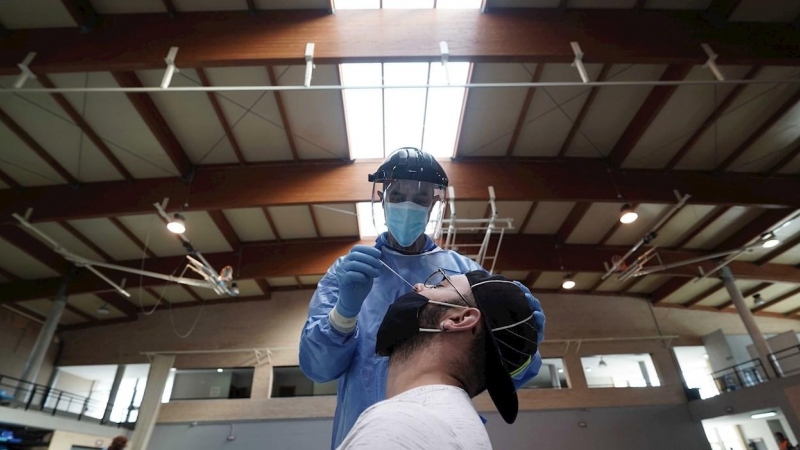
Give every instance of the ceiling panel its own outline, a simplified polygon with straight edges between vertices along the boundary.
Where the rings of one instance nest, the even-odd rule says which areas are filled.
[[[0,169],[20,184],[27,187],[60,184],[66,183],[62,177],[37,155],[8,128],[4,124],[0,124],[0,140],[3,144],[0,148]]]
[[[214,110],[206,92],[157,93],[150,94],[159,111],[182,146],[190,160],[196,164],[234,163],[238,161],[222,126]],[[201,85],[197,73],[191,69],[183,69],[173,76],[170,87],[193,87]],[[162,80],[165,70],[149,70],[136,72],[144,86],[159,86]]]
[[[800,156],[797,156],[791,161],[782,168],[779,173],[784,174],[800,174]]]
[[[566,155],[578,157],[599,157],[608,155],[651,91],[652,86],[607,86],[599,89],[591,109],[587,112],[581,128],[581,132],[576,135]],[[655,80],[659,79],[667,65],[615,65],[611,68],[607,80],[622,81],[630,81]]]
[[[488,205],[488,201],[462,201],[456,200],[455,205],[456,215],[458,219],[474,219],[485,218],[486,209]],[[450,217],[450,209],[448,204],[445,217]]]
[[[266,91],[240,91],[217,93],[220,105],[246,160],[250,162],[259,161],[292,160],[292,155],[277,105],[274,93]],[[266,86],[271,84],[265,67],[255,66],[253,67],[219,68],[205,69],[211,85],[222,86]]]
[[[594,286],[601,278],[603,274],[597,273],[578,273],[573,275],[573,280],[576,283],[575,290],[587,290]]]
[[[297,205],[293,206],[268,207],[268,209],[271,217],[276,228],[276,233],[283,239],[292,239],[316,237],[316,233],[310,212],[307,205]]]
[[[656,275],[647,275],[642,281],[638,283],[630,289],[630,293],[651,293],[660,287],[670,279],[672,278],[671,276],[654,274]]]
[[[676,291],[662,300],[663,303],[672,303],[683,304],[692,299],[701,293],[719,284],[721,289],[724,289],[717,278],[707,278],[703,279],[697,278],[692,280]]]
[[[118,218],[125,226],[129,230],[143,243],[158,256],[167,256],[184,255],[186,251],[178,237],[173,233],[167,230],[166,226],[160,217],[156,214],[147,214],[143,215],[123,216]],[[190,229],[190,226],[187,222],[187,234],[190,238],[194,236],[194,229]]]
[[[800,293],[788,299],[773,306],[767,308],[763,311],[769,312],[778,313],[784,314],[795,309],[800,308]]]
[[[242,242],[264,241],[275,240],[274,234],[267,220],[262,208],[244,208],[240,209],[235,209],[223,210],[223,213]]]
[[[192,288],[183,284],[172,283],[167,285],[156,287],[152,290],[157,294],[153,296],[145,292],[143,298],[143,304],[151,306],[155,304],[156,300],[160,298],[170,303],[178,303],[195,302],[198,300],[187,290]],[[134,303],[138,305],[138,293],[134,294],[132,291],[132,298]],[[202,290],[209,291],[208,289],[204,289]]]
[[[730,166],[729,171],[742,172],[766,172],[783,159],[788,151],[794,150],[798,144],[800,137],[800,102],[788,111],[741,156]]]
[[[38,299],[29,301],[21,302],[18,304],[30,310],[43,316],[47,317],[52,306],[52,301],[48,299]]]
[[[138,280],[134,280],[134,282],[128,284],[125,290],[132,295],[128,298],[120,297],[121,301],[131,303],[137,310],[149,312],[150,308],[156,303],[156,298],[151,295],[143,289],[138,288]],[[158,293],[163,288],[157,287],[155,289]]]
[[[110,221],[104,218],[70,220],[69,223],[90,240],[99,246],[116,260],[130,260],[143,258],[143,251],[117,227]]]
[[[278,287],[295,286],[299,285],[295,277],[274,277],[272,278],[268,278],[266,279],[268,283],[271,287]]]
[[[77,25],[70,15],[68,11],[61,0],[5,0],[0,3],[0,20],[5,28],[10,29],[37,28],[73,27],[77,29]]]
[[[774,231],[775,235],[781,241],[780,246],[782,246],[800,232],[800,220],[794,220],[786,223],[780,228]],[[749,261],[756,261],[763,257],[774,249],[767,249],[762,246],[757,246],[739,257],[740,260]],[[782,249],[783,250],[787,250],[787,254],[781,255],[783,257],[777,257],[775,261],[782,264],[790,264],[794,265],[793,261],[797,260],[797,254],[793,255],[786,255],[792,253],[792,249]]]
[[[237,282],[240,294],[239,293],[239,297],[251,297],[264,295],[255,280],[238,280]]]
[[[660,246],[667,247],[672,247],[680,241],[685,236],[693,230],[696,225],[715,210],[715,206],[707,205],[685,205],[659,230],[658,235],[657,242]]]
[[[724,286],[722,289],[709,296],[697,304],[700,306],[711,306],[716,307],[730,300],[730,296]],[[736,280],[736,285],[741,293],[761,283],[759,281],[747,280]],[[752,296],[746,299],[752,307]]]
[[[520,228],[522,225],[525,218],[533,203],[530,201],[497,201],[496,204],[498,218],[510,218],[513,220],[511,224],[514,228],[505,232],[507,233],[516,234],[521,232]]]
[[[766,22],[792,22],[800,13],[800,2],[781,0],[742,0],[728,18],[731,21]]]
[[[669,161],[715,109],[718,104],[734,89],[735,85],[685,85],[677,88],[644,133],[625,161],[624,167],[639,168],[663,168]],[[702,80],[709,81],[714,79],[713,74],[704,66],[694,66],[686,77],[688,81]],[[751,68],[744,66],[720,66],[721,71],[730,79],[740,79]]]
[[[563,279],[566,273],[562,272],[543,272],[538,278],[531,289],[560,289],[563,281]]]
[[[530,272],[526,271],[517,271],[512,270],[508,271],[503,271],[501,272],[495,271],[495,274],[502,275],[512,280],[516,280],[522,282],[524,282],[525,279]]]
[[[768,302],[780,296],[798,288],[798,285],[789,283],[776,283],[759,292],[764,302]],[[780,305],[785,302],[779,302],[776,306],[780,307]],[[753,302],[752,296],[748,301]],[[768,312],[772,307],[766,309]],[[789,301],[790,299],[785,300]]]
[[[555,234],[571,211],[575,204],[574,202],[539,202],[526,227],[523,233],[530,234]]]
[[[59,276],[59,274],[7,241],[0,238],[0,267],[17,276],[23,279],[33,279],[53,277]]]
[[[45,223],[35,223],[36,228],[49,236],[53,239],[60,245],[75,254],[87,258],[101,261],[105,260],[60,225],[54,222],[49,222]],[[49,246],[46,242],[45,244]]]
[[[599,243],[609,230],[618,223],[620,215],[621,204],[609,203],[593,203],[577,226],[570,235],[566,242],[570,244],[594,244]]]
[[[763,212],[760,208],[731,207],[730,208],[730,209],[707,227],[690,241],[686,245],[687,248],[698,249],[710,249],[714,248],[726,239],[732,235]]]
[[[779,264],[800,265],[800,245],[798,245],[789,250],[771,261],[772,263]]]
[[[303,276],[298,276],[298,278],[302,284],[303,285],[317,285],[321,279],[322,279],[323,275],[305,275]]]
[[[186,229],[186,234],[191,240],[192,244],[198,251],[207,253],[226,252],[233,250],[225,238],[207,212],[203,211],[196,211],[194,212],[184,212],[181,214],[185,217]]]
[[[92,0],[91,4],[99,14],[113,14],[136,13],[142,13],[167,12],[163,0],[139,0],[135,1],[125,0]]]
[[[733,103],[718,120],[716,124],[709,127],[698,141],[676,167],[677,169],[698,170],[711,170],[715,168],[741,144],[749,136],[790,96],[799,88],[795,84],[752,84],[745,88]],[[788,79],[798,74],[798,67],[763,67],[754,78],[761,80]]]
[[[224,294],[222,295],[217,294],[216,292],[210,289],[197,287],[188,287],[204,300],[212,300],[230,298],[229,296]]]
[[[596,289],[597,291],[606,292],[616,292],[621,291],[625,289],[629,282],[627,281],[620,281],[617,275],[612,275],[602,282]],[[602,275],[597,279],[600,280]]]
[[[608,245],[633,245],[646,235],[657,222],[661,216],[667,212],[673,205],[655,204],[640,204],[635,210],[639,216],[638,220],[630,224],[625,224],[619,227],[606,243]],[[653,243],[657,243],[656,239]]]
[[[157,140],[125,94],[120,92],[102,93],[87,93],[73,92],[63,94],[77,111],[85,111],[84,117],[93,130],[105,141],[111,151],[136,178],[148,178],[170,176],[178,173],[171,161]],[[52,74],[50,78],[56,87],[120,87],[109,72],[92,72],[87,75],[83,73]]]
[[[93,294],[82,294],[78,295],[70,295],[68,301],[69,304],[97,319],[104,320],[125,317],[124,313],[118,310],[109,304],[108,309],[109,313],[103,314],[98,313],[98,309],[105,303],[102,299]]]
[[[86,323],[88,322],[85,319],[79,315],[68,310],[64,310],[60,321],[59,322],[60,325],[70,325]]]
[[[563,143],[589,94],[590,88],[579,86],[570,87],[537,88],[534,92],[518,141],[513,152],[514,156],[556,156],[560,150]],[[542,71],[540,82],[555,82],[560,81],[581,82],[577,69],[568,64],[547,64]],[[590,79],[595,80],[603,66],[599,64],[586,64],[586,69]]]
[[[288,121],[300,159],[325,159],[336,158],[349,159],[342,95],[341,91],[330,90],[329,91],[287,91],[281,93]],[[276,66],[275,70],[279,85],[303,85],[306,66],[290,66],[286,67]],[[312,75],[312,85],[340,85],[338,65],[316,65]]]
[[[74,177],[83,182],[92,182],[118,180],[123,178],[106,158],[72,121],[50,95],[41,94],[0,95],[0,107],[62,166]],[[9,87],[13,84],[15,77],[0,77],[0,86]],[[37,88],[43,87],[37,80],[29,80],[24,87]],[[27,152],[33,154],[32,150],[28,149]]]
[[[324,205],[312,205],[314,216],[318,225],[321,237],[350,236],[359,236],[359,231],[355,204],[326,204]]]
[[[527,88],[505,88],[503,89],[477,89],[469,93],[461,127],[461,134],[458,140],[457,156],[505,156],[527,92]],[[474,65],[471,83],[530,82],[535,65],[526,65],[515,63],[480,63]]]

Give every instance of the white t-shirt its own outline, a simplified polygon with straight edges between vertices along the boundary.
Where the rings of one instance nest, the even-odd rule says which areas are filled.
[[[364,411],[337,450],[358,450],[363,449],[408,450],[440,449],[455,450],[491,450],[491,444],[486,430],[467,393],[460,388],[446,385],[429,385],[410,390],[374,405]]]

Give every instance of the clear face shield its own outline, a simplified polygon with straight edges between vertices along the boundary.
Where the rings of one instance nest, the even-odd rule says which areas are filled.
[[[372,208],[373,221],[377,232],[381,233],[388,230],[397,242],[404,247],[410,247],[423,233],[430,235],[434,240],[440,237],[444,208],[446,201],[446,187],[428,182],[409,180],[391,180],[383,182],[377,182],[373,183]]]

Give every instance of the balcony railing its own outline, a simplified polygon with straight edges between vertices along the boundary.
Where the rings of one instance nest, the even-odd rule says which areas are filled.
[[[769,378],[760,359],[754,359],[713,373],[712,376],[720,392],[729,392],[767,382]]]
[[[783,377],[800,374],[800,345],[775,352],[769,355],[770,362],[778,376]]]
[[[106,409],[106,404],[90,398],[72,393],[0,374],[0,406],[7,406],[27,410],[34,410],[48,413],[53,416],[72,417],[79,421],[88,419],[102,424],[102,412]],[[87,411],[101,411],[100,417],[87,416]],[[117,423],[118,428],[122,426],[132,428],[134,423]]]

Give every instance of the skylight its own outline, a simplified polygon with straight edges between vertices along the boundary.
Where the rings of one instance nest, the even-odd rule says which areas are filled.
[[[387,63],[341,64],[342,82],[344,86],[420,86],[420,88],[388,89],[344,89],[344,98],[351,153],[351,158],[383,158],[396,149],[405,146],[419,148],[437,157],[451,157],[454,152],[456,136],[464,98],[464,88],[445,87],[425,88],[425,84],[447,85],[447,71],[451,84],[466,84],[469,71],[469,62],[448,63],[446,72],[442,63]]]

